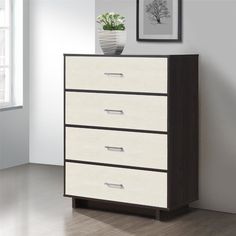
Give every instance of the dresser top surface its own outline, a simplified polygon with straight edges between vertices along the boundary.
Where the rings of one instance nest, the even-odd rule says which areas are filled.
[[[154,57],[154,58],[158,57],[162,58],[177,57],[181,57],[194,56],[198,57],[200,55],[196,54],[177,54],[161,55],[141,55],[135,54],[131,55],[129,54],[125,55],[127,54],[121,55],[112,55],[96,54],[69,54],[65,53],[64,56],[65,57],[77,57],[75,56],[80,57]]]

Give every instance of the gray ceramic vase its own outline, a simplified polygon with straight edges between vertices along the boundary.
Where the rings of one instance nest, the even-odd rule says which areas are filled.
[[[126,40],[126,31],[117,31],[103,30],[99,30],[98,33],[99,42],[102,50],[105,55],[120,55],[123,51],[125,46]]]

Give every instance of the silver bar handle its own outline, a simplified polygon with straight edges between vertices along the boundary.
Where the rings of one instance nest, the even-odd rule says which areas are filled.
[[[124,188],[123,184],[117,184],[109,183],[105,183],[103,184],[110,188],[123,189],[124,189]]]
[[[118,115],[123,115],[124,113],[124,111],[122,110],[116,110],[108,109],[103,110],[109,114]]]
[[[108,72],[104,73],[105,76],[112,77],[124,77],[124,74],[122,73],[109,73]]]
[[[109,151],[120,152],[124,152],[124,148],[122,147],[115,147],[109,146],[105,146],[105,148]]]

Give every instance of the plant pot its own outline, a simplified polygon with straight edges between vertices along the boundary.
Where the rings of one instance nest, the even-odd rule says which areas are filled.
[[[99,30],[98,33],[99,42],[103,52],[106,55],[119,55],[122,53],[125,46],[126,40],[126,31],[117,31],[103,30]]]

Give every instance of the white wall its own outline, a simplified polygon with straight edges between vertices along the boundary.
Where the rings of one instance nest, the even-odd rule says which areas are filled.
[[[235,139],[236,127],[235,123],[236,117],[236,76],[234,54],[236,50],[236,33],[233,27],[236,7],[236,2],[232,0],[184,0],[183,43],[136,43],[136,11],[135,0],[96,0],[96,15],[108,11],[116,11],[126,16],[127,20],[128,40],[124,54],[161,54],[184,53],[200,53],[200,201],[194,205],[203,208],[236,213],[236,190],[234,182],[236,178],[236,158]],[[30,9],[30,134],[30,162],[49,164],[62,164],[63,158],[62,149],[63,145],[62,128],[63,95],[62,91],[63,85],[63,53],[94,53],[94,1],[90,0],[31,0]],[[0,130],[12,123],[5,112],[5,122],[1,122]],[[20,120],[24,120],[20,115],[22,111],[7,112],[17,117],[20,124]],[[18,127],[20,134],[16,136],[16,130],[13,136],[20,137],[25,129]],[[101,52],[96,40],[96,51]],[[2,152],[2,146],[0,146],[0,156]],[[3,135],[0,135],[1,145]],[[0,120],[4,119],[0,113]],[[27,128],[27,123],[22,126]],[[17,137],[15,143],[19,143]]]
[[[164,54],[187,53],[200,53],[200,171],[200,201],[193,205],[203,208],[236,213],[236,189],[235,185],[236,175],[236,150],[235,145],[236,123],[236,76],[235,63],[236,43],[236,32],[234,27],[236,6],[236,1],[232,0],[183,0],[183,43],[144,43],[136,42],[136,0],[123,0],[119,1],[115,0],[96,0],[96,16],[107,11],[114,11],[124,15],[127,21],[128,39],[124,53],[129,54]],[[101,53],[98,42],[96,37],[96,51]]]
[[[23,108],[11,110],[5,111],[7,110],[0,111],[0,169],[14,166],[27,163],[29,162],[29,102],[29,77],[28,73],[29,51],[28,47],[29,43],[29,33],[28,29],[29,15],[29,0],[24,0],[24,4],[23,33],[23,41],[24,39],[23,47],[24,51],[23,56],[23,87],[24,91],[23,102]],[[16,74],[14,79],[21,79],[18,74]]]
[[[30,162],[37,163],[61,165],[63,162],[63,53],[94,53],[95,49],[94,43],[95,33],[94,17],[95,5],[94,0],[31,0],[30,3]]]

